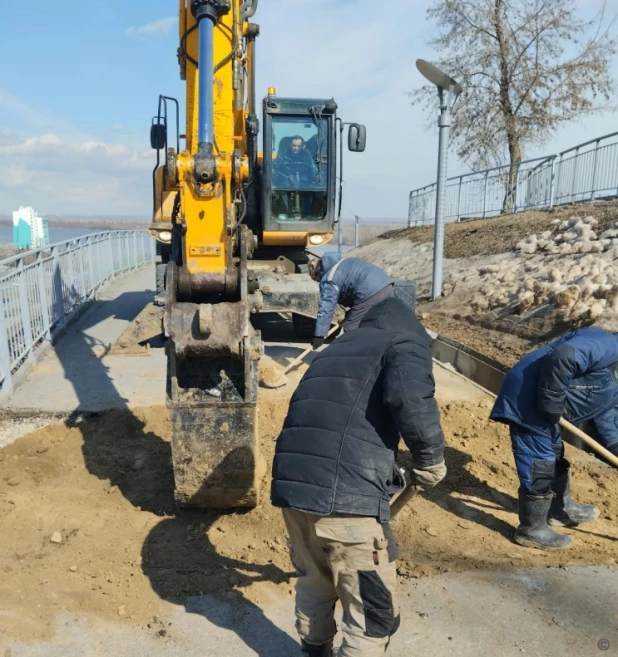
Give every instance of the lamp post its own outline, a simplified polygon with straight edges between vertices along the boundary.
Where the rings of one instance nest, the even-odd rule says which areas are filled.
[[[416,66],[419,71],[426,79],[437,87],[440,102],[439,131],[439,144],[436,203],[434,249],[432,288],[432,300],[439,298],[442,294],[444,247],[444,221],[448,157],[448,146],[451,121],[451,110],[462,89],[460,84],[432,64],[422,59],[417,59]]]

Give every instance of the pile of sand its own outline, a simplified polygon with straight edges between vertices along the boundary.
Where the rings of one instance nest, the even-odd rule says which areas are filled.
[[[91,613],[160,630],[155,617],[166,604],[183,604],[189,596],[205,593],[228,596],[258,604],[275,595],[291,595],[293,583],[280,512],[269,504],[269,474],[275,440],[281,427],[294,385],[278,391],[260,390],[259,420],[261,452],[269,464],[262,483],[263,498],[259,508],[245,512],[175,512],[166,408],[108,412],[68,426],[60,424],[37,430],[0,451],[0,572],[0,608],[3,619],[0,632],[32,639],[53,633],[55,613],[62,610]],[[618,473],[583,453],[578,455],[573,487],[579,500],[599,504],[603,517],[589,528],[571,530],[577,547],[565,554],[553,555],[517,547],[509,540],[516,522],[516,482],[506,430],[487,421],[489,401],[451,404],[442,407],[443,425],[447,435],[449,476],[440,488],[416,499],[394,523],[401,553],[400,574],[406,578],[441,571],[475,568],[514,568],[543,565],[615,563],[618,540]]]

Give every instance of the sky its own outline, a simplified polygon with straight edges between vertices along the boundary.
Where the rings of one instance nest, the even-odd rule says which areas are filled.
[[[4,62],[0,85],[0,214],[7,214],[21,205],[32,205],[43,215],[150,216],[151,177],[155,153],[149,148],[149,129],[159,93],[182,98],[185,90],[177,69],[177,0],[60,0],[33,0],[5,3],[0,24],[0,61]],[[420,108],[410,106],[407,92],[424,83],[413,62],[419,57],[431,60],[434,55],[426,44],[435,27],[424,19],[429,0],[391,0],[383,5],[372,0],[261,0],[254,20],[262,26],[258,46],[258,97],[262,97],[269,86],[275,86],[279,96],[335,97],[342,119],[366,124],[368,149],[362,154],[345,152],[344,216],[360,215],[364,219],[405,219],[410,190],[435,181],[437,132],[426,127],[427,118]],[[582,120],[561,130],[542,148],[526,154],[532,156],[559,151],[590,138],[618,130],[618,115],[610,113]],[[468,170],[452,156],[449,174],[459,174]],[[584,12],[591,11],[595,0],[580,0]],[[618,12],[618,0],[609,0],[610,11]]]

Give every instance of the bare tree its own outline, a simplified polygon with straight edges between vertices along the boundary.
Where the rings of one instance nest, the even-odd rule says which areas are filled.
[[[452,134],[459,158],[476,170],[505,163],[514,165],[522,160],[525,146],[542,144],[562,124],[607,107],[616,87],[610,72],[610,63],[616,49],[616,41],[610,32],[614,21],[607,21],[604,2],[595,18],[587,20],[578,16],[578,0],[436,0],[428,12],[429,18],[437,22],[441,34],[429,42],[440,56],[436,64],[460,82],[463,88],[453,120]],[[436,99],[434,86],[426,86],[411,93],[413,104],[423,104],[435,114]],[[504,210],[509,211],[518,168],[512,166]]]

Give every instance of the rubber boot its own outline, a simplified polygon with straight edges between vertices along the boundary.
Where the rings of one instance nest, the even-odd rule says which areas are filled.
[[[517,544],[527,547],[532,547],[543,550],[564,550],[572,546],[572,539],[568,536],[561,535],[553,531],[547,524],[549,510],[552,503],[553,493],[542,496],[533,496],[520,491],[519,496],[519,513],[520,525],[514,534],[514,540]]]
[[[599,517],[600,513],[598,508],[594,505],[580,505],[573,501],[570,495],[569,466],[567,462],[566,468],[553,481],[552,486],[555,496],[551,504],[549,515],[549,526],[555,526],[570,527],[594,521]]]
[[[308,644],[303,640],[301,640],[301,657],[333,657],[333,644],[332,640],[325,644],[321,645],[314,645]]]

